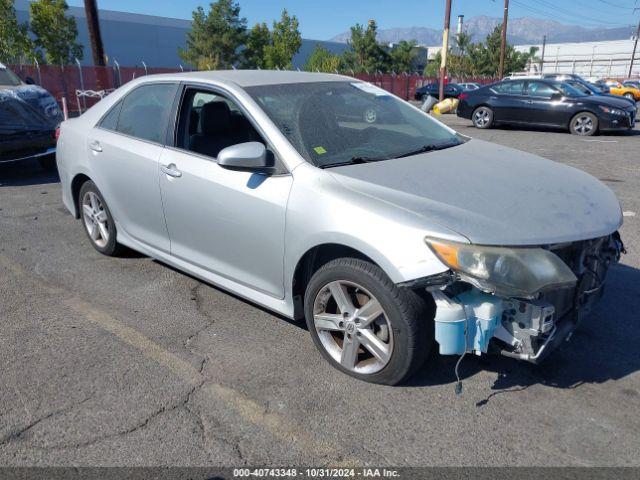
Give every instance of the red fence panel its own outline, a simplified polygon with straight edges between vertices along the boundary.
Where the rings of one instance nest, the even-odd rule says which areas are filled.
[[[150,67],[146,68],[137,66],[129,67],[98,67],[84,66],[80,69],[73,65],[60,66],[50,65],[43,65],[38,68],[31,66],[25,65],[11,67],[23,80],[29,77],[49,91],[61,103],[62,97],[66,97],[70,112],[77,113],[86,109],[98,101],[94,98],[77,99],[76,90],[92,90],[97,91],[114,89],[136,78],[150,74],[180,72],[178,69]],[[434,77],[424,77],[416,73],[412,74],[378,73],[352,73],[345,73],[361,80],[369,82],[406,100],[414,99],[416,89],[438,80]],[[475,82],[483,84],[493,83],[496,79],[487,77],[474,78],[470,77],[462,79],[467,82]],[[446,81],[454,81],[454,78]]]

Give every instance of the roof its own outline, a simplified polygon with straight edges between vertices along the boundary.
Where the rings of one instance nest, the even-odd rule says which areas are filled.
[[[242,87],[249,87],[253,86],[283,84],[337,81],[354,81],[355,79],[351,77],[341,75],[322,73],[294,71],[262,70],[217,70],[215,71],[198,71],[159,75],[156,77],[176,78],[186,80],[228,82],[232,82]]]

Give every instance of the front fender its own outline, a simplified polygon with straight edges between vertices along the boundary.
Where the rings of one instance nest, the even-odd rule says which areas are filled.
[[[295,177],[288,204],[285,237],[285,285],[290,285],[297,264],[307,251],[322,244],[338,244],[354,249],[370,258],[381,267],[394,283],[401,283],[443,272],[448,269],[432,252],[424,242],[424,237],[434,232],[417,216],[387,203],[377,201],[345,188],[325,172],[310,165],[302,165],[294,170]]]

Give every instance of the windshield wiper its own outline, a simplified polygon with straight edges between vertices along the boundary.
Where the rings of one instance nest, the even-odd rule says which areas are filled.
[[[402,158],[433,151],[440,150],[451,147],[459,145],[461,143],[455,142],[446,143],[438,145],[434,144],[430,144],[424,145],[418,148],[402,154],[398,155],[393,158]]]
[[[318,166],[321,168],[328,168],[342,166],[350,165],[367,163],[384,160],[391,158],[392,157],[376,157],[356,156],[352,156],[349,160],[342,162],[332,163]]]
[[[327,168],[350,165],[368,163],[406,157],[432,151],[439,150],[459,145],[463,142],[449,142],[451,143],[438,144],[440,145],[432,144],[424,145],[416,149],[397,155],[389,155],[376,157],[362,156],[353,156],[347,161],[322,165],[318,168]]]

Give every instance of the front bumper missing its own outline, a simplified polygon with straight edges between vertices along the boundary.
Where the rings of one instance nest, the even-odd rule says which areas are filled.
[[[435,331],[441,354],[461,355],[468,352],[479,355],[483,353],[495,353],[536,364],[540,363],[552,352],[567,340],[603,294],[605,277],[610,264],[617,261],[625,249],[617,232],[611,236],[557,247],[556,253],[572,268],[578,279],[575,286],[540,294],[534,299],[502,298],[459,281],[443,287],[427,287],[436,302]]]

